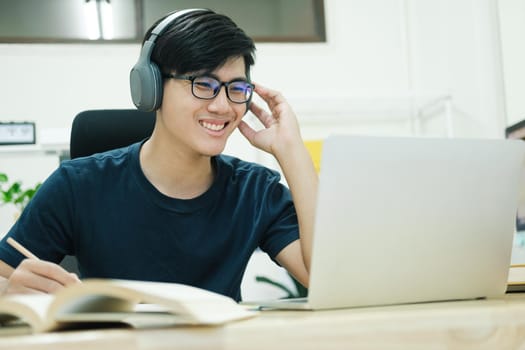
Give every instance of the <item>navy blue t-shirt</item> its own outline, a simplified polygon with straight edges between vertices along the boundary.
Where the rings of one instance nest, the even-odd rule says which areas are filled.
[[[0,243],[0,259],[13,266],[18,266],[23,257],[5,242],[10,235],[40,258],[57,263],[66,255],[73,255],[77,257],[82,278],[115,278],[172,282],[188,284],[223,294],[240,301],[240,285],[248,260],[258,246],[273,258],[286,246],[299,238],[297,218],[289,190],[279,182],[281,176],[276,172],[261,166],[223,155],[211,158],[215,174],[213,185],[201,196],[186,200],[172,198],[162,194],[147,180],[140,167],[139,152],[142,142],[128,147],[65,162],[46,180],[13,227]]]

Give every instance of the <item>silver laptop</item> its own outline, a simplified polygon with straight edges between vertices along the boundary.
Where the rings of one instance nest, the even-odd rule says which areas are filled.
[[[328,137],[323,146],[318,201],[311,267],[309,294],[305,300],[280,300],[259,304],[263,307],[303,309],[325,309],[495,297],[503,295],[506,289],[519,194],[524,178],[525,143],[517,140],[491,140],[340,136]]]

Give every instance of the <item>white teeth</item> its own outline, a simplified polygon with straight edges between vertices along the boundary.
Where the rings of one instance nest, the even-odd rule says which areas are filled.
[[[223,129],[225,126],[225,124],[214,124],[203,121],[202,123],[201,121],[201,125],[207,129],[214,131],[218,131]]]

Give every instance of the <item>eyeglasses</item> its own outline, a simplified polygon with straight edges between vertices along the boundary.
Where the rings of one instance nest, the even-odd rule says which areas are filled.
[[[226,86],[226,94],[229,100],[234,103],[241,104],[248,102],[251,99],[253,92],[255,86],[247,81],[240,79],[233,80],[229,82],[223,82],[213,77],[204,75],[200,76],[180,75],[171,73],[166,75],[166,77],[181,80],[187,80],[192,82],[192,94],[196,97],[200,99],[210,100],[216,97],[219,93],[222,86]]]

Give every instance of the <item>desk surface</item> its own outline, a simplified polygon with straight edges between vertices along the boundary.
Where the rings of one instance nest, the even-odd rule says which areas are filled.
[[[480,300],[393,306],[324,311],[265,311],[255,318],[226,325],[222,327],[186,327],[142,330],[124,329],[94,330],[61,332],[35,335],[0,337],[0,349],[51,349],[55,350],[66,349],[82,350],[87,349],[222,349],[263,349],[267,350],[282,349],[347,349],[351,348],[382,349],[518,349],[525,348],[525,294],[507,294],[502,300]]]

